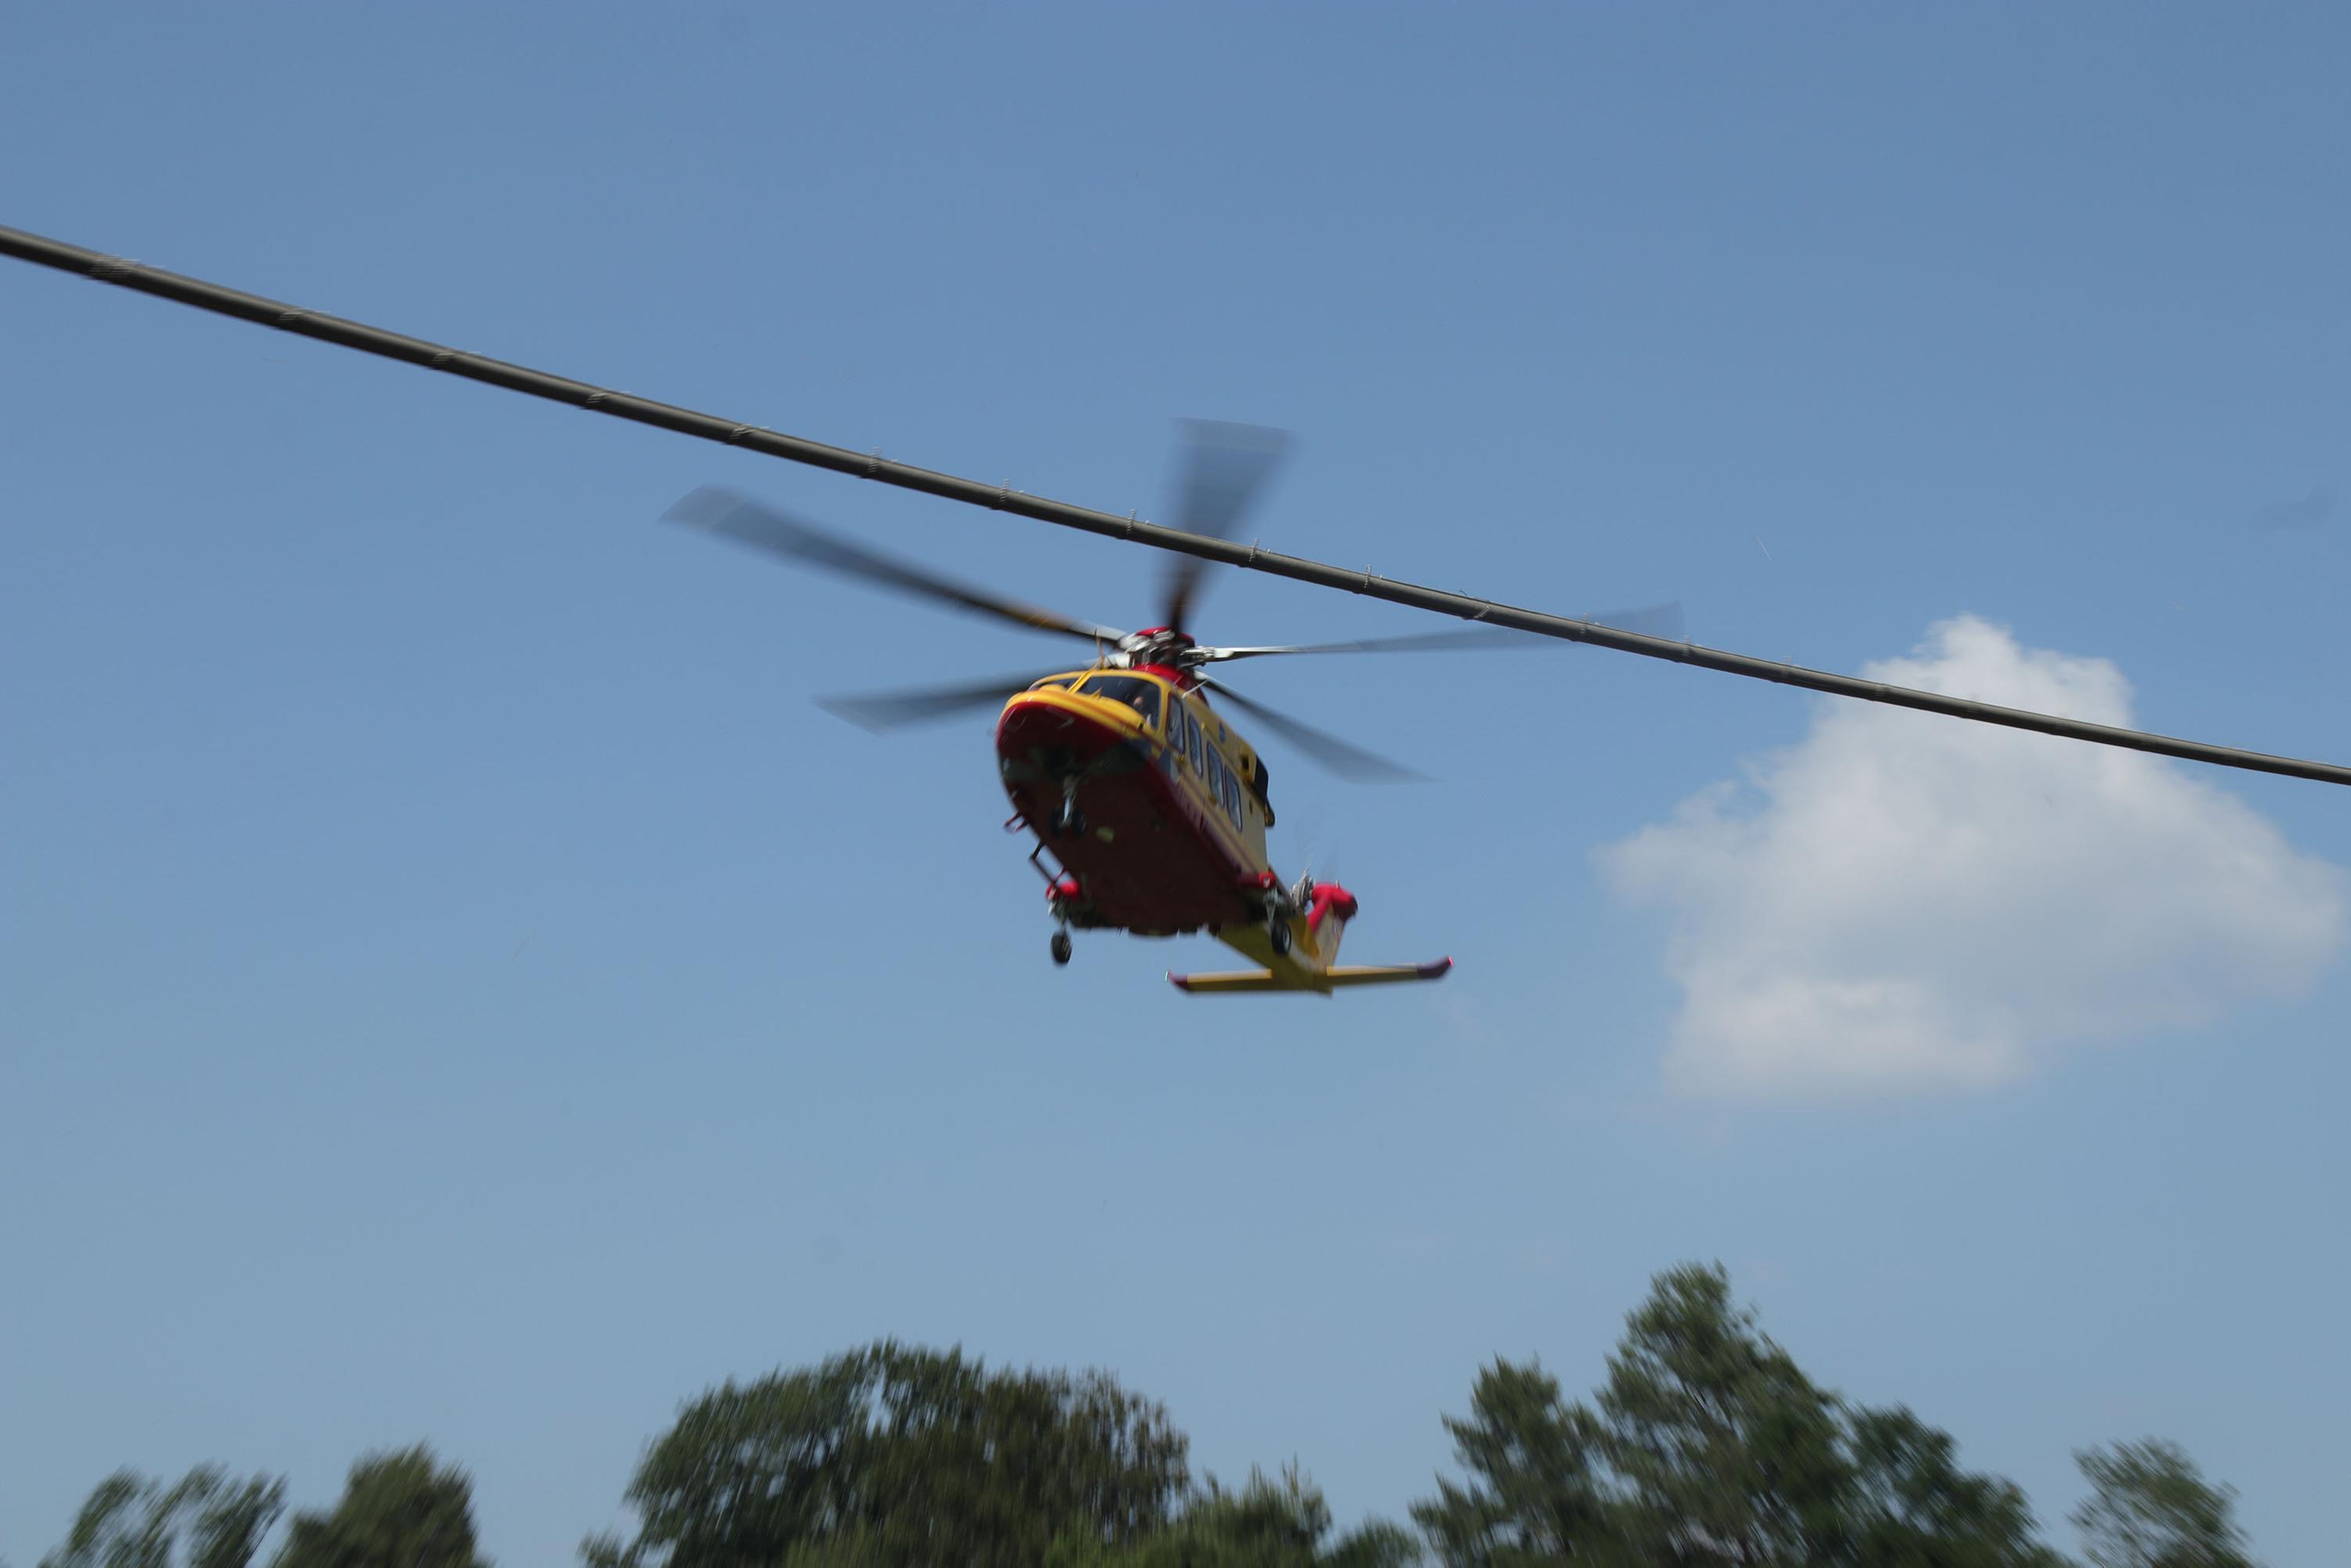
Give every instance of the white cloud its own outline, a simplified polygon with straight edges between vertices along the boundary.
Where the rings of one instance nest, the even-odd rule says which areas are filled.
[[[1618,890],[1670,912],[1667,971],[1686,993],[1667,1045],[1668,1078],[1688,1091],[1760,1096],[1891,1094],[1984,1087],[2021,1076],[2054,1045],[2198,1023],[2249,998],[2292,995],[2307,987],[2346,940],[2345,877],[2331,864],[2295,854],[2270,822],[2187,766],[2150,756],[1873,705],[1823,698],[1805,740],[1755,765],[1746,784],[1721,783],[1685,801],[1670,818],[1599,852]],[[1967,616],[1936,625],[1913,656],[1870,665],[1868,678],[2115,725],[2131,724],[2129,685],[2110,662],[2021,648],[2004,629]]]

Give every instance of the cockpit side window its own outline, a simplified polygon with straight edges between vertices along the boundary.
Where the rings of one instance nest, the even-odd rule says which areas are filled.
[[[1269,790],[1270,771],[1261,754],[1252,754],[1246,782],[1261,807],[1266,826],[1270,827],[1275,823],[1275,815],[1270,801]]]
[[[1260,800],[1270,803],[1270,771],[1261,755],[1252,757],[1249,781],[1251,789]]]

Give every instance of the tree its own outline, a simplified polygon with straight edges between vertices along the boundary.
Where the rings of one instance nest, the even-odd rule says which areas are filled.
[[[1471,1416],[1444,1420],[1454,1440],[1457,1459],[1470,1475],[1463,1486],[1440,1478],[1438,1498],[1415,1506],[1412,1514],[1447,1568],[1511,1568],[1553,1561],[1604,1559],[1610,1555],[1618,1531],[1615,1502],[1602,1452],[1603,1432],[1590,1409],[1562,1403],[1559,1383],[1536,1365],[1519,1366],[1499,1360],[1481,1373],[1473,1390]]]
[[[2022,1493],[2007,1481],[1959,1470],[1951,1440],[1903,1410],[1855,1410],[1817,1385],[1733,1303],[1721,1270],[1685,1267],[1656,1277],[1649,1298],[1634,1312],[1593,1406],[1562,1402],[1557,1382],[1536,1367],[1498,1362],[1479,1376],[1468,1418],[1447,1420],[1466,1479],[1439,1481],[1439,1494],[1413,1511],[1446,1568],[1513,1568],[1548,1563],[1709,1565],[1844,1564],[1864,1568],[2044,1568],[2063,1561],[2038,1542]]]
[[[1925,1425],[1906,1408],[1851,1411],[1847,1442],[1855,1476],[1850,1508],[1855,1562],[1889,1568],[2064,1568],[2064,1558],[2038,1541],[2034,1519],[2022,1491],[2005,1479],[1963,1471],[1955,1464],[1956,1445],[1948,1434]]]
[[[2094,1494],[2070,1516],[2083,1536],[2085,1554],[2095,1568],[2253,1568],[2245,1536],[2234,1519],[2235,1489],[2207,1482],[2191,1458],[2175,1442],[2150,1439],[2076,1452],[2075,1459]]]
[[[808,1369],[712,1390],[683,1410],[674,1427],[648,1448],[627,1495],[642,1520],[633,1542],[595,1537],[582,1545],[590,1568],[659,1563],[676,1568],[772,1568],[799,1552],[810,1563],[1033,1565],[1059,1536],[1073,1532],[1113,1549],[1164,1531],[1186,1487],[1186,1445],[1160,1406],[1126,1391],[1106,1375],[995,1371],[960,1355],[883,1343]]]
[[[41,1568],[169,1568],[177,1562],[190,1568],[246,1568],[282,1510],[283,1480],[260,1475],[236,1481],[217,1466],[196,1468],[171,1489],[126,1469],[98,1486],[82,1508],[65,1544],[43,1560]]]
[[[470,1481],[462,1470],[439,1465],[423,1444],[401,1451],[369,1455],[351,1467],[343,1496],[329,1513],[298,1513],[274,1568],[488,1568],[487,1561],[477,1554],[470,1500]]]
[[[1649,1300],[1633,1313],[1598,1400],[1604,1424],[1604,1450],[1626,1493],[1625,1535],[1644,1561],[1672,1563],[1802,1564],[1835,1560],[1844,1547],[1844,1482],[1835,1406],[1776,1344],[1756,1333],[1752,1313],[1732,1307],[1727,1276],[1720,1269],[1687,1266],[1657,1277]]]
[[[1254,1471],[1246,1486],[1237,1492],[1223,1489],[1212,1479],[1165,1531],[1123,1548],[1106,1545],[1088,1531],[1064,1535],[1044,1559],[1045,1568],[1405,1568],[1420,1560],[1419,1547],[1406,1531],[1375,1521],[1328,1542],[1332,1518],[1322,1491],[1291,1466],[1275,1482]]]

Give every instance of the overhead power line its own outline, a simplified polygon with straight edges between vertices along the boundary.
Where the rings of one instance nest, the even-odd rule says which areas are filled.
[[[1837,674],[1558,616],[1184,531],[862,454],[440,345],[10,228],[0,227],[0,254],[317,340],[719,444],[1061,526],[1463,619],[1836,695],[2220,766],[2351,786],[2351,767],[2271,755],[2013,708]]]

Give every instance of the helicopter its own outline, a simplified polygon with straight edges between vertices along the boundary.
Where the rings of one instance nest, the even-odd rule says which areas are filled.
[[[834,714],[875,732],[995,706],[997,768],[1014,811],[1005,827],[1036,837],[1029,861],[1045,881],[1053,962],[1071,962],[1074,932],[1122,930],[1144,937],[1207,934],[1259,966],[1244,971],[1166,976],[1186,993],[1308,992],[1329,996],[1343,988],[1437,980],[1451,970],[1451,958],[1402,965],[1339,965],[1340,940],[1361,904],[1346,888],[1303,873],[1286,883],[1270,865],[1266,833],[1276,822],[1267,761],[1209,698],[1252,716],[1307,758],[1346,778],[1403,779],[1419,775],[1238,692],[1207,667],[1249,658],[1541,645],[1522,632],[1493,628],[1311,644],[1228,646],[1201,643],[1189,632],[1208,562],[1180,556],[1165,574],[1159,624],[1130,632],[1044,611],[878,553],[740,494],[709,487],[693,492],[666,513],[667,518],[790,560],[984,616],[1092,644],[1093,657],[1085,666],[981,679],[934,688],[818,699]],[[1188,421],[1178,490],[1180,527],[1193,534],[1228,538],[1287,448],[1284,434],[1258,425]],[[1667,605],[1593,619],[1609,624],[1677,635],[1678,607]]]

